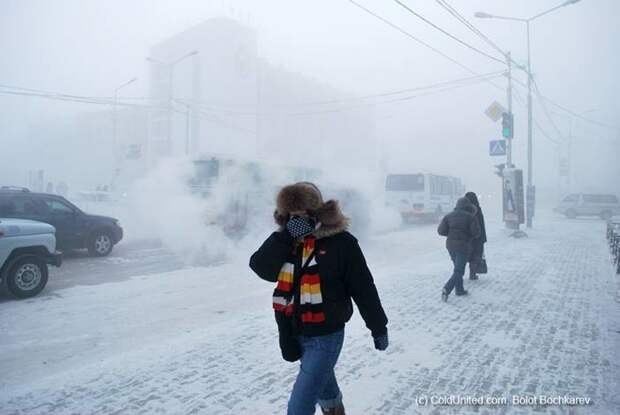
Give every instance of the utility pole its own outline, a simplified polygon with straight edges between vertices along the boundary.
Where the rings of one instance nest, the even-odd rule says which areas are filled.
[[[507,94],[507,104],[509,117],[512,117],[512,70],[511,53],[507,51],[506,57],[508,69],[507,74],[508,81]],[[512,159],[512,137],[506,137],[507,143],[506,144],[507,152],[507,168],[513,168]]]
[[[145,60],[165,68],[168,72],[167,99],[167,136],[166,145],[168,153],[168,157],[172,155],[172,137],[173,127],[172,123],[173,109],[173,99],[174,89],[173,85],[174,77],[174,66],[187,58],[197,55],[199,53],[196,49],[170,62],[163,62],[148,56]]]
[[[117,148],[118,144],[117,133],[117,122],[118,124],[117,118],[119,90],[126,86],[131,84],[138,80],[135,77],[115,88],[114,92],[113,115],[113,141],[115,158],[117,155]]]
[[[532,228],[532,220],[534,215],[535,203],[535,189],[533,185],[533,161],[532,157],[533,153],[532,132],[532,103],[531,84],[532,78],[530,52],[530,20],[526,20],[527,36],[527,46],[528,62],[527,81],[528,93],[527,101],[528,113],[528,142],[527,149],[528,161],[526,199],[526,203],[527,207],[526,212],[526,228]]]
[[[120,89],[133,83],[137,80],[136,76],[128,81],[118,86],[114,91],[113,116],[113,146],[114,168],[114,174],[112,180],[112,186],[115,186],[115,183],[120,171],[121,158],[122,156],[119,151],[119,146],[117,134],[118,128],[118,103],[119,93]]]
[[[533,151],[532,132],[532,108],[531,85],[532,78],[531,65],[530,42],[530,22],[559,9],[579,2],[581,0],[566,0],[559,5],[537,14],[528,18],[520,18],[514,17],[493,15],[485,12],[476,12],[474,17],[481,18],[491,18],[518,22],[526,24],[528,65],[527,74],[528,80],[527,84],[528,90],[528,145],[527,149],[528,157],[527,181],[526,198],[527,203],[526,224],[528,228],[532,228],[532,220],[534,215],[535,205],[535,188],[533,185],[533,159],[532,155]]]
[[[507,113],[508,121],[508,131],[503,133],[506,137],[507,161],[506,168],[511,169],[515,167],[512,161],[512,140],[514,136],[514,117],[512,111],[512,65],[511,52],[507,52],[506,54],[507,68],[508,66],[507,75],[508,79],[507,88],[507,99],[508,115]],[[520,236],[521,234],[519,220],[515,221],[506,221],[506,228],[515,230],[512,236]],[[503,184],[503,188],[502,192],[506,191]]]

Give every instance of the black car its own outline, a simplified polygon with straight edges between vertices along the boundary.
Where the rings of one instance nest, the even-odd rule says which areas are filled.
[[[123,237],[123,231],[117,219],[109,217],[87,214],[61,196],[53,194],[31,192],[25,188],[4,187],[0,189],[0,217],[24,219],[29,219],[52,224],[56,229],[56,237],[58,249],[62,250],[87,248],[92,256],[107,256],[112,250],[114,245],[118,243]]]

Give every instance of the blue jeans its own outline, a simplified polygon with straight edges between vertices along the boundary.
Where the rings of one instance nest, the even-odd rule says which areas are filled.
[[[450,250],[449,253],[454,265],[454,269],[453,273],[451,277],[447,282],[444,287],[449,295],[455,287],[457,292],[464,292],[463,280],[463,276],[465,272],[465,267],[469,259],[469,255],[465,252],[457,251]]]
[[[344,340],[344,329],[333,334],[312,337],[300,336],[299,340],[302,350],[300,370],[296,379],[289,401],[287,415],[311,415],[315,413],[315,408],[317,403],[325,410],[337,407],[342,401],[342,395],[337,383],[334,371]]]

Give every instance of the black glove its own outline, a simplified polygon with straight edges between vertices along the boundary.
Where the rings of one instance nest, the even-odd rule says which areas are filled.
[[[389,344],[387,331],[385,334],[375,337],[374,338],[374,348],[380,351],[383,351],[387,349]]]
[[[306,236],[310,234],[314,231],[315,227],[314,221],[310,218],[306,218],[298,216],[292,216],[286,224],[286,228],[291,236],[296,239]]]

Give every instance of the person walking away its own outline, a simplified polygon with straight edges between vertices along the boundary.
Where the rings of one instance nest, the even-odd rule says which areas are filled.
[[[277,284],[273,294],[273,306],[278,327],[280,348],[284,359],[290,361],[301,360],[301,365],[288,402],[288,415],[314,415],[317,402],[325,415],[344,415],[343,397],[335,376],[334,368],[339,357],[344,339],[344,326],[353,313],[352,299],[373,336],[375,349],[384,350],[388,347],[387,318],[381,304],[374,282],[356,238],[347,231],[348,221],[341,212],[337,201],[331,200],[324,203],[319,189],[310,182],[301,182],[283,187],[277,195],[274,217],[279,229],[271,234],[251,257],[249,266],[260,278]]]
[[[487,241],[487,240],[484,216],[478,200],[477,195],[473,192],[467,192],[465,196],[476,208],[476,213],[475,215],[478,220],[481,232],[479,237],[472,240],[472,249],[469,261],[469,280],[478,280],[477,270],[482,262],[484,254],[484,245]]]
[[[445,303],[453,289],[456,289],[456,296],[462,296],[468,294],[463,285],[463,276],[465,272],[465,267],[471,254],[473,238],[479,238],[481,232],[479,222],[475,215],[476,209],[472,203],[464,197],[458,200],[455,209],[443,218],[438,228],[439,235],[447,237],[446,246],[454,266],[454,270],[451,278],[447,281],[442,290],[442,299]]]

